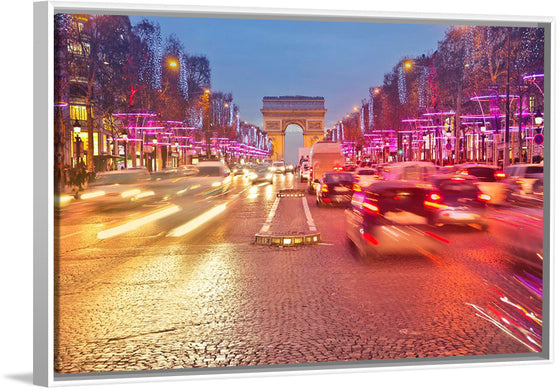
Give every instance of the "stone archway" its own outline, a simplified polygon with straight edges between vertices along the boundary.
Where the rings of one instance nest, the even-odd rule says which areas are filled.
[[[296,124],[303,129],[304,147],[310,147],[317,141],[323,139],[324,133],[324,117],[327,111],[324,107],[324,97],[292,96],[267,96],[263,98],[263,107],[261,110],[263,117],[264,129],[273,145],[273,153],[272,158],[275,160],[281,160],[285,159],[285,132],[287,127],[292,124]]]

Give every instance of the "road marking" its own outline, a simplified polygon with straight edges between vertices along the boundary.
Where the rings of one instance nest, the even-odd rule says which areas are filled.
[[[173,206],[167,207],[159,211],[149,214],[138,219],[132,220],[122,225],[105,230],[101,231],[97,234],[97,238],[101,240],[109,238],[131,231],[149,223],[163,218],[175,213],[181,210],[180,206],[174,205]]]
[[[280,197],[276,197],[268,216],[266,220],[258,234],[262,234],[268,232],[269,229],[276,212],[280,199]]]
[[[307,201],[306,197],[303,197],[302,200],[303,205],[307,221],[310,231],[313,232],[317,231],[317,230],[312,217],[311,214]]]

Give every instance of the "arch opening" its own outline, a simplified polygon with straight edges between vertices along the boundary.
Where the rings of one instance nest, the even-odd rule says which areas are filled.
[[[300,125],[296,124],[291,124],[286,127],[285,134],[285,162],[290,164],[297,165],[298,161],[298,157],[299,149],[304,146],[304,129]]]

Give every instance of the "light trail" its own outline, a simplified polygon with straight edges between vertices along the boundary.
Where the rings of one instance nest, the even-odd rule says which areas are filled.
[[[180,206],[174,205],[173,206],[167,207],[161,210],[131,221],[119,226],[115,227],[102,231],[97,234],[97,239],[101,240],[117,236],[122,234],[128,232],[132,231],[142,226],[157,220],[164,218],[181,210]]]
[[[80,198],[86,200],[84,199],[89,199],[98,197],[106,195],[104,191],[96,191],[94,192],[86,193],[81,195]]]
[[[180,237],[196,229],[210,221],[215,217],[222,213],[227,208],[227,204],[223,204],[216,206],[193,219],[186,223],[170,231],[166,236],[169,237]]]

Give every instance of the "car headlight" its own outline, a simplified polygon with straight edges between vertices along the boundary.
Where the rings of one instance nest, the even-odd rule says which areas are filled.
[[[272,178],[272,173],[271,175],[270,173],[266,175],[267,180],[268,179]]]
[[[222,185],[222,182],[213,182],[212,185],[212,187],[218,187]]]

